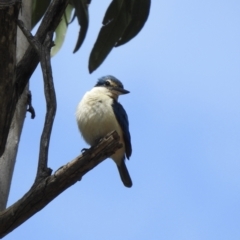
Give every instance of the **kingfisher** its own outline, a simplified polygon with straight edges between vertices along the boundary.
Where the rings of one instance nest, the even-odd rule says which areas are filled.
[[[82,99],[77,106],[76,114],[77,124],[84,140],[91,146],[95,145],[98,141],[110,132],[116,130],[120,138],[120,142],[123,147],[119,149],[110,157],[116,164],[122,181],[125,186],[130,188],[133,184],[125,163],[125,158],[129,159],[132,153],[131,138],[129,130],[129,123],[127,114],[124,108],[118,101],[118,97],[121,95],[130,93],[116,77],[110,75],[99,78],[95,86],[90,91],[86,92]]]

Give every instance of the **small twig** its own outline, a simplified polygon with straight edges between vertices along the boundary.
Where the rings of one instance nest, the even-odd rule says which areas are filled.
[[[27,111],[30,112],[31,116],[31,119],[34,119],[36,115],[35,112],[35,111],[32,105],[32,95],[30,90],[28,90],[27,97],[27,104],[28,106]]]
[[[33,36],[29,30],[25,28],[22,21],[18,20],[18,25],[21,29],[31,45],[35,48],[39,56],[40,61],[43,75],[44,83],[44,90],[47,108],[47,112],[46,113],[44,126],[41,137],[40,146],[38,165],[37,175],[35,180],[35,184],[42,179],[47,177],[51,174],[52,170],[47,167],[48,159],[48,152],[51,133],[55,115],[56,111],[56,98],[54,86],[53,81],[51,65],[50,58],[50,51],[53,44],[52,40],[53,32],[47,34],[46,38],[43,45],[39,42],[37,38]]]
[[[52,33],[48,33],[44,42],[43,47],[42,55],[40,61],[43,74],[44,84],[44,90],[46,101],[46,106],[47,110],[45,120],[43,131],[41,137],[40,145],[39,160],[37,175],[35,182],[39,181],[43,177],[45,178],[51,174],[52,170],[47,167],[48,159],[48,153],[51,134],[53,124],[56,112],[57,104],[56,100],[56,96],[54,87],[50,57],[50,51],[53,45],[52,39],[53,35],[53,31]]]
[[[41,43],[38,40],[38,39],[33,36],[29,30],[25,27],[23,22],[21,20],[17,20],[19,21],[17,22],[19,27],[22,31],[25,36],[30,44],[35,50],[37,53],[40,59],[41,56],[42,48],[42,47]]]

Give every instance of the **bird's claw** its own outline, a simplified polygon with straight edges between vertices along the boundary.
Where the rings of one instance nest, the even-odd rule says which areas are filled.
[[[83,148],[81,151],[81,153],[85,153],[88,149],[87,148]]]

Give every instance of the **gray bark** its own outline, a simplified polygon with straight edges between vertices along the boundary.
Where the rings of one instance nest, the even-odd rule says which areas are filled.
[[[27,102],[27,98],[28,86],[24,89],[24,92],[18,102],[12,121],[6,144],[4,153],[0,159],[0,211],[6,208],[8,198],[16,159],[18,148],[19,143],[24,121],[26,113]],[[24,23],[26,27],[31,28],[31,21],[32,1],[27,0],[23,0],[22,4],[22,8],[19,13],[19,17]],[[28,42],[22,32],[18,27],[17,34],[17,47],[16,58],[17,64],[23,56],[28,46]]]
[[[15,108],[14,103],[14,87],[16,76],[16,38],[17,24],[16,19],[17,19],[20,7],[20,3],[19,0],[6,1],[0,0],[0,54],[1,58],[0,65],[0,110],[1,108],[0,115],[0,157],[3,154],[8,134]]]
[[[0,51],[1,60],[0,63],[0,116],[0,157],[3,154],[9,133],[12,120],[16,107],[17,102],[23,94],[24,91],[32,74],[39,63],[39,58],[37,53],[33,47],[29,46],[23,57],[20,60],[16,68],[16,46],[14,37],[16,36],[16,28],[18,12],[21,0],[0,0],[0,26],[1,24],[0,33],[1,38]],[[52,0],[44,17],[36,34],[37,39],[42,43],[45,39],[47,33],[55,30],[59,23],[69,0]],[[0,161],[0,210],[5,209],[11,183],[11,179],[13,172],[15,160],[14,154],[10,156],[2,157]],[[12,152],[16,155],[19,141],[22,127],[18,117],[19,124],[15,126],[11,125],[15,130],[16,134],[14,134],[10,137],[8,142],[11,143],[13,151]],[[25,100],[23,100],[22,104],[25,104]],[[22,115],[23,121],[24,119],[24,115]],[[26,0],[26,3],[31,1]]]

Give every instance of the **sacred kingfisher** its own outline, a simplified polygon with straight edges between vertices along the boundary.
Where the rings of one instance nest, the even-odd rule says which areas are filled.
[[[89,145],[93,146],[96,142],[102,138],[111,131],[116,130],[120,137],[120,142],[123,147],[117,150],[111,157],[116,164],[122,181],[126,187],[132,187],[132,182],[125,163],[125,158],[129,159],[131,155],[132,151],[131,142],[131,138],[129,130],[129,126],[128,117],[126,112],[123,107],[118,101],[119,94],[120,95],[129,93],[129,91],[125,90],[122,83],[116,78],[110,75],[103,77],[99,79],[96,85],[89,91],[84,95],[82,99],[78,105],[76,113],[76,117],[79,129],[84,139]]]

